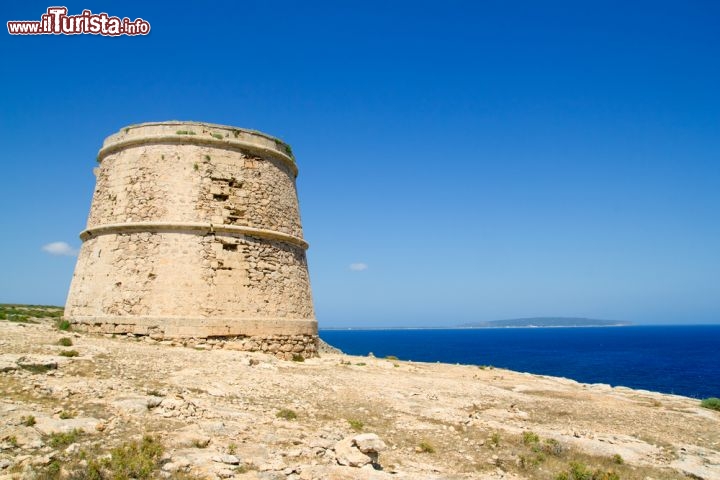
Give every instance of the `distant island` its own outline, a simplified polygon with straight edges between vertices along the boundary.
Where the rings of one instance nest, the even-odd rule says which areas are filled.
[[[628,322],[594,319],[578,317],[533,317],[529,318],[510,319],[467,323],[458,326],[461,328],[520,328],[543,327],[589,327],[626,326],[631,324]]]

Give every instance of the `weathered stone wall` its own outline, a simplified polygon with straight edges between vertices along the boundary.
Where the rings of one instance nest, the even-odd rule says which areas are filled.
[[[248,349],[261,349],[279,342],[253,342],[251,338],[293,338],[306,335],[309,341],[280,342],[277,352],[299,352],[299,345],[309,345],[306,353],[314,354],[317,329],[313,308],[295,184],[297,168],[286,144],[258,132],[214,125],[184,122],[133,125],[106,139],[98,157],[97,182],[86,230],[66,306],[66,316],[82,328],[109,333],[131,333],[165,338],[246,337]]]

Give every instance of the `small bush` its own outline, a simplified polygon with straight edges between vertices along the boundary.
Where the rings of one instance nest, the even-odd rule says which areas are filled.
[[[599,469],[594,471],[589,470],[587,466],[579,462],[571,462],[568,471],[559,473],[555,478],[555,480],[621,480],[618,474],[612,471],[604,471]]]
[[[363,429],[364,425],[362,421],[355,419],[348,419],[349,424],[352,429],[359,432]]]
[[[563,446],[555,439],[545,439],[541,447],[534,447],[533,450],[537,450],[549,455],[557,457],[561,456],[563,454],[564,450]]]
[[[56,321],[56,326],[59,330],[64,331],[68,331],[71,329],[71,325],[69,321],[64,319],[60,319]]]
[[[197,134],[193,131],[189,130],[180,130],[176,131],[177,136],[178,135],[193,135]]]
[[[276,144],[286,152],[288,156],[293,157],[292,148],[287,144],[283,142],[278,140]]]
[[[58,345],[66,347],[69,347],[73,345],[72,339],[68,337],[62,337],[57,343]]]
[[[500,444],[500,435],[498,432],[494,432],[491,436],[490,438],[490,442],[493,446],[498,447]]]
[[[523,431],[523,441],[524,445],[528,446],[539,443],[539,436],[533,432],[529,431],[525,431],[524,433]]]
[[[202,438],[197,438],[192,441],[192,446],[199,449],[203,449],[207,447],[208,447],[209,443],[210,443],[208,438],[200,439]]]
[[[366,363],[362,362],[358,362],[360,363],[357,363],[354,365],[359,366],[366,366]]]
[[[384,357],[386,358],[384,359],[391,360],[398,360],[398,357],[394,355],[388,355]]]
[[[525,469],[532,467],[536,467],[545,461],[545,455],[541,453],[537,453],[534,455],[530,455],[528,456],[524,455],[520,455],[519,458],[520,468]]]
[[[117,480],[136,479],[149,479],[157,468],[159,468],[160,461],[163,451],[162,445],[154,438],[149,436],[145,436],[140,443],[136,442],[132,442],[126,443],[112,450],[109,462],[109,468],[112,472],[112,478]]]
[[[283,408],[285,409],[283,409],[279,410],[276,415],[276,417],[287,420],[293,420],[297,419],[297,413],[292,410]]]
[[[36,418],[32,415],[28,415],[30,416],[22,416],[21,421],[22,425],[29,427],[34,426],[36,423]]]
[[[62,467],[60,461],[56,460],[53,460],[46,466],[40,471],[36,477],[41,480],[53,480],[61,478],[61,471]]]
[[[55,432],[50,434],[49,439],[49,443],[51,447],[56,448],[62,448],[74,443],[75,443],[84,432],[80,429],[74,429],[69,432]]]
[[[613,464],[614,463],[620,465],[624,464],[624,460],[622,456],[619,454],[614,454],[612,457]]]
[[[75,417],[75,414],[71,412],[63,410],[59,415],[59,418],[62,419],[71,419]]]
[[[75,350],[64,350],[59,353],[60,356],[69,357],[75,357],[79,356],[79,352],[78,352]]]
[[[421,441],[418,447],[420,452],[423,453],[434,453],[435,449],[432,444],[427,441]]]
[[[720,411],[720,398],[712,397],[704,399],[701,402],[701,406],[705,408],[716,410]]]
[[[212,136],[213,137],[217,139],[223,139],[223,138],[222,134],[218,133],[213,133]]]
[[[7,437],[4,439],[9,443],[11,447],[16,448],[20,445],[19,444],[16,436],[14,435]]]
[[[292,361],[297,362],[304,362],[305,360],[304,356],[300,354],[293,354],[292,359]]]
[[[237,451],[237,445],[234,443],[232,443],[228,445],[227,449],[227,453],[231,455],[235,455]]]

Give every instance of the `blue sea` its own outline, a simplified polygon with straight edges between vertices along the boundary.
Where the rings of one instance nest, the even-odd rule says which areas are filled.
[[[323,340],[348,354],[365,355],[371,352],[377,357],[392,355],[404,360],[482,365],[489,365],[524,372],[570,378],[585,383],[601,383],[682,395],[697,398],[720,397],[720,325],[699,325],[695,326],[642,326],[608,327],[542,328],[353,330],[321,330],[320,335]]]

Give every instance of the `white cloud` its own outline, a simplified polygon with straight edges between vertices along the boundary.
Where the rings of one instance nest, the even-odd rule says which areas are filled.
[[[42,250],[52,255],[67,256],[76,256],[78,253],[78,251],[65,242],[53,242],[42,246]]]
[[[368,269],[368,265],[364,263],[353,263],[349,265],[350,270],[355,271],[363,271]]]

